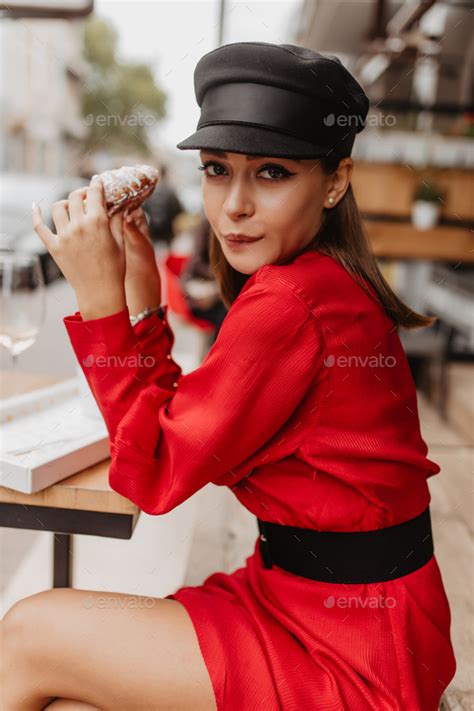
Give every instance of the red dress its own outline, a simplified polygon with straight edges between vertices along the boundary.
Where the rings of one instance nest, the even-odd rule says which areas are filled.
[[[149,514],[162,514],[171,510],[209,482],[230,487],[243,506],[260,518],[290,525],[331,531],[364,531],[397,524],[420,514],[431,500],[426,480],[441,468],[427,457],[427,447],[420,433],[415,386],[396,329],[378,302],[370,298],[336,260],[317,252],[305,252],[286,265],[264,265],[251,275],[229,310],[217,338],[199,368],[184,375],[169,354],[175,340],[167,319],[154,316],[131,327],[128,308],[106,317],[83,321],[79,312],[63,318],[71,341],[108,427],[111,450],[110,486]],[[313,581],[277,568],[263,568],[255,524],[256,545],[244,566],[229,574],[214,572],[200,586],[184,586],[168,597],[181,601],[191,616],[213,685],[219,711],[300,711],[312,708],[328,711],[435,711],[456,667],[450,636],[450,610],[435,556],[417,571],[388,582],[350,585]]]

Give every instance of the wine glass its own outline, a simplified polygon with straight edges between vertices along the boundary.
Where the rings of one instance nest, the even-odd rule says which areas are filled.
[[[38,255],[11,250],[0,250],[0,344],[11,352],[13,366],[16,367],[19,354],[27,349],[34,343],[45,316],[45,289],[43,273]]]

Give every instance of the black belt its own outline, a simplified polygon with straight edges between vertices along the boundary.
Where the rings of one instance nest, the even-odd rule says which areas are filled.
[[[292,573],[318,581],[340,583],[368,583],[392,580],[413,572],[428,562],[434,553],[429,505],[420,515],[397,525],[369,531],[341,532],[315,531],[311,529],[288,526],[257,519],[260,534],[259,545],[265,568],[270,568],[274,564]]]

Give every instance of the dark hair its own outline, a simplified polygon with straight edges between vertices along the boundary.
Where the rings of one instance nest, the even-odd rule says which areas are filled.
[[[387,314],[397,326],[409,329],[431,326],[438,318],[423,315],[411,310],[394,292],[381,273],[370,247],[351,185],[350,183],[345,195],[334,208],[324,210],[323,221],[312,241],[296,254],[291,255],[288,261],[293,260],[297,255],[310,250],[314,250],[334,258],[353,276],[364,291],[374,300],[378,299]],[[209,233],[209,260],[219,286],[223,302],[229,308],[250,276],[239,272],[232,267],[226,259],[219,242],[211,227]],[[339,165],[340,157],[335,154],[319,159],[322,169],[328,175],[332,174]],[[375,292],[376,298],[367,285],[371,286]]]

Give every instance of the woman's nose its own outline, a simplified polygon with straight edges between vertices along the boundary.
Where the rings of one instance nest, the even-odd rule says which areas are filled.
[[[235,180],[229,188],[223,207],[224,211],[229,217],[234,219],[246,215],[251,215],[254,211],[254,206],[251,196],[250,187],[245,185],[244,181],[239,180]]]

